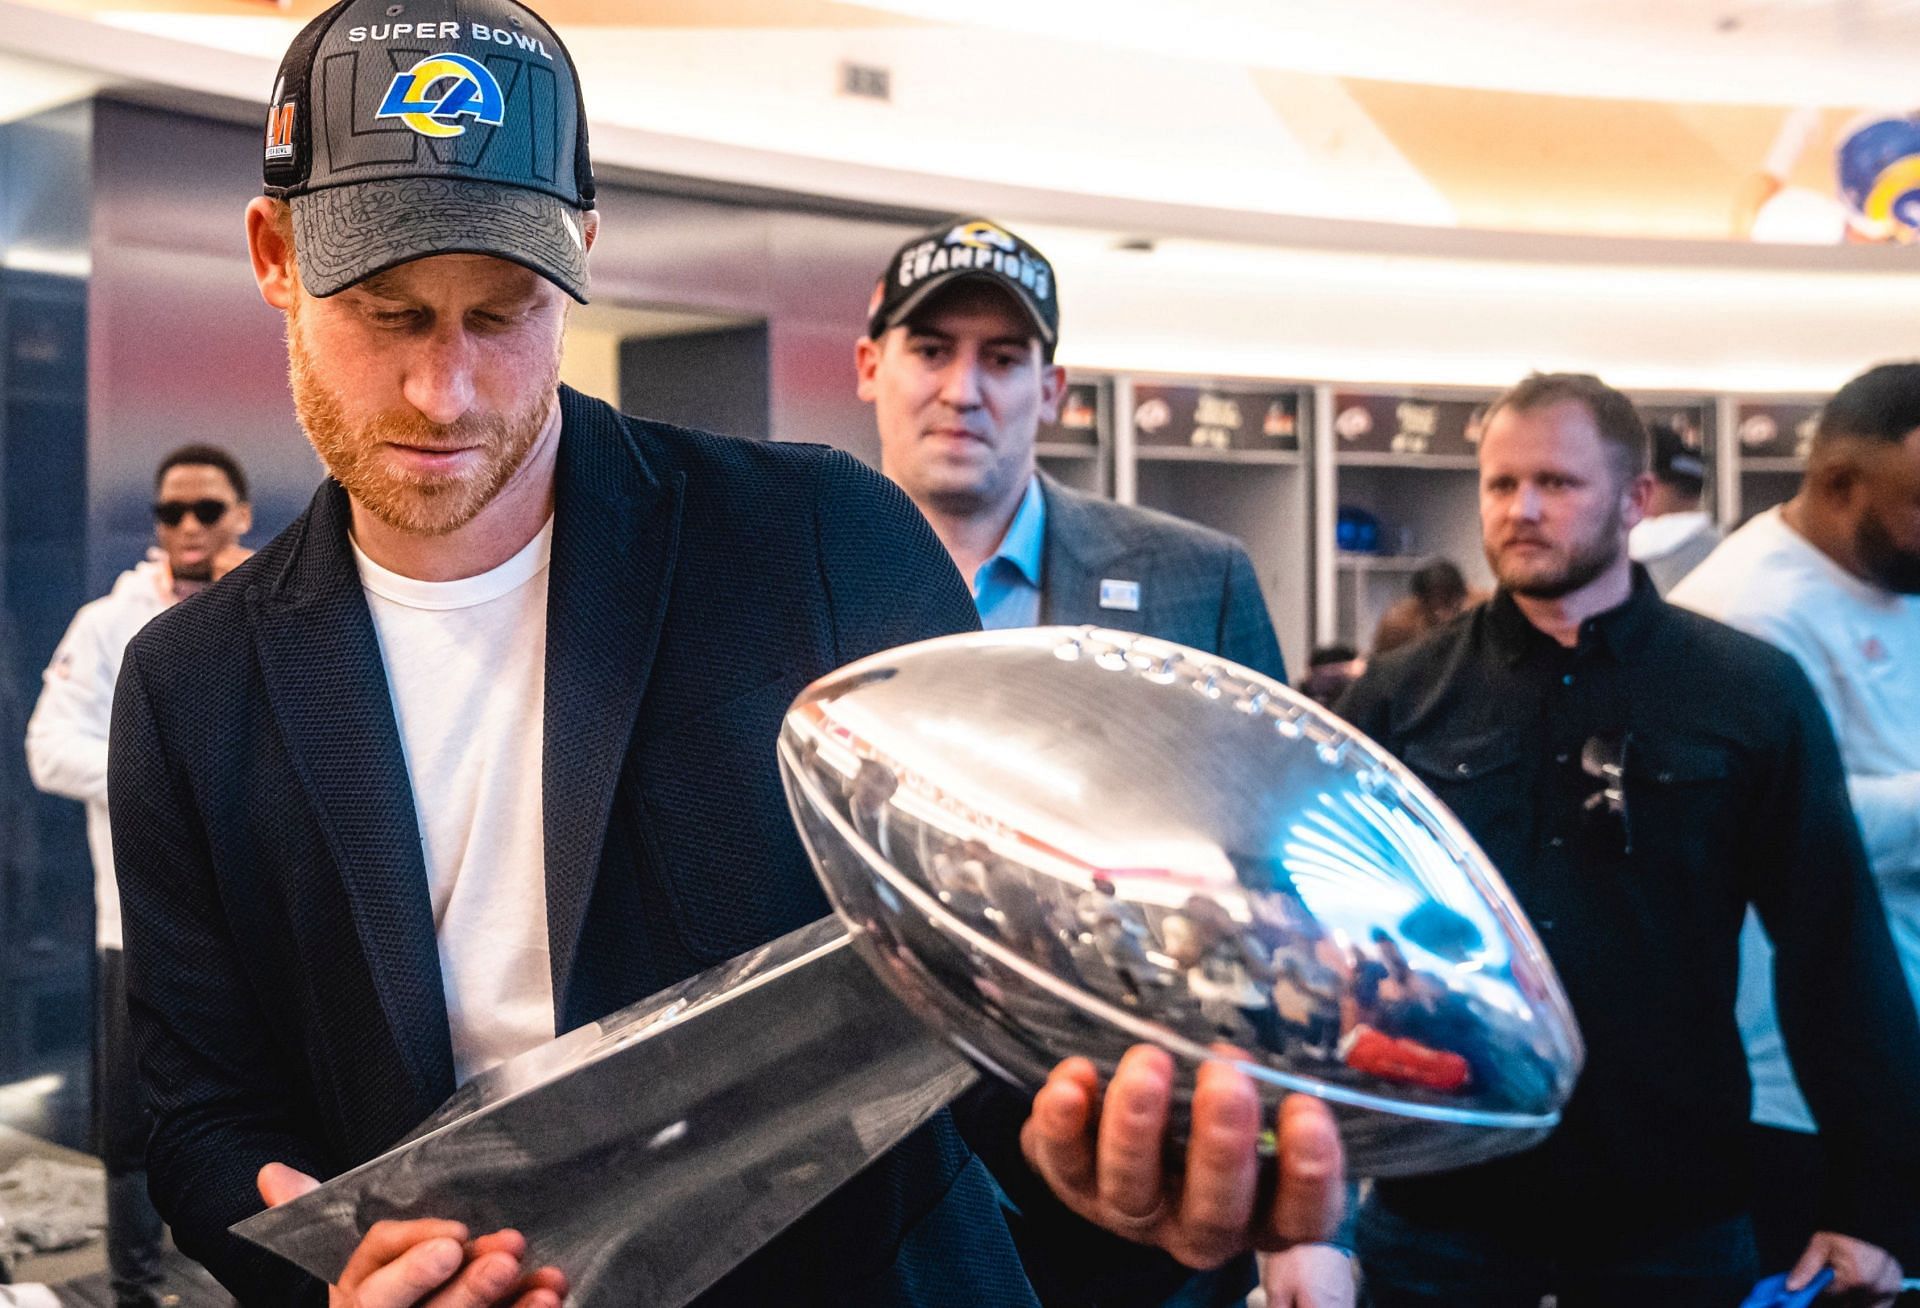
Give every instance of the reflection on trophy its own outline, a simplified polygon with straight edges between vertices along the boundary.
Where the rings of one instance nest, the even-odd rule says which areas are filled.
[[[1151,1041],[1192,1064],[1226,1050],[1275,1102],[1291,1090],[1316,1094],[1340,1109],[1352,1171],[1389,1176],[1464,1165],[1529,1145],[1555,1125],[1583,1056],[1570,1009],[1543,950],[1497,875],[1463,829],[1407,771],[1314,702],[1223,659],[1127,633],[1054,628],[951,637],[880,654],[813,685],[789,712],[779,750],[790,801],[829,894],[877,971],[912,1008],[982,1065],[1031,1089],[1065,1056],[1086,1055],[1109,1075],[1128,1046]]]
[[[476,1077],[394,1150],[234,1230],[331,1281],[374,1221],[430,1214],[526,1234],[529,1262],[566,1268],[580,1308],[636,1303],[675,1308],[699,1294],[965,1088],[975,1075],[946,1043],[1013,1083],[1036,1088],[1060,1059],[1083,1054],[1109,1075],[1128,1046],[1151,1041],[1190,1065],[1213,1055],[1233,1058],[1270,1100],[1303,1090],[1336,1107],[1353,1174],[1389,1176],[1459,1166],[1527,1146],[1554,1126],[1583,1057],[1570,1009],[1540,945],[1473,840],[1406,770],[1313,702],[1228,661],[1156,640],[1084,627],[949,636],[867,658],[809,687],[788,712],[777,751],[792,810],[841,921],[820,921]]]

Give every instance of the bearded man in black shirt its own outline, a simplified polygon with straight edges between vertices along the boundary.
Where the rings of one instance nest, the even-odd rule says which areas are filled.
[[[1339,703],[1340,712],[1400,757],[1453,809],[1500,869],[1540,933],[1565,984],[1589,1046],[1586,1067],[1559,1129],[1539,1147],[1505,1159],[1443,1175],[1381,1183],[1359,1220],[1357,1244],[1377,1308],[1533,1308],[1550,1293],[1562,1308],[1732,1308],[1761,1274],[1752,1242],[1744,1129],[1751,1093],[1734,1015],[1739,929],[1751,902],[1775,940],[1780,1016],[1797,1075],[1833,1151],[1821,1230],[1791,1273],[1796,1288],[1830,1266],[1834,1302],[1889,1305],[1901,1286],[1898,1259],[1920,1257],[1920,1031],[1867,866],[1827,719],[1794,661],[1762,643],[1663,602],[1625,547],[1649,497],[1647,434],[1630,401],[1591,376],[1530,376],[1492,407],[1479,452],[1483,547],[1501,587],[1495,599],[1375,664]]]

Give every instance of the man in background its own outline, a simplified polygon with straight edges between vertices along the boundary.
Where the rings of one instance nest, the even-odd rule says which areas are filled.
[[[1409,582],[1410,592],[1388,608],[1376,628],[1372,653],[1375,657],[1412,642],[1456,617],[1470,606],[1485,601],[1487,593],[1470,591],[1459,568],[1449,560],[1439,559],[1424,565],[1412,574]]]
[[[1653,484],[1646,515],[1629,534],[1629,555],[1645,568],[1658,591],[1664,596],[1711,553],[1721,540],[1721,533],[1701,506],[1706,466],[1699,452],[1688,446],[1677,430],[1664,423],[1651,426]]]
[[[145,1153],[148,1128],[127,1030],[126,980],[107,800],[107,752],[113,692],[127,643],[153,616],[218,579],[249,555],[238,541],[252,526],[246,477],[234,457],[211,445],[189,445],[166,455],[156,472],[153,511],[157,544],[147,559],[122,573],[108,594],[81,607],[55,652],[26,732],[26,754],[36,787],[86,804],[89,848],[94,866],[98,960],[96,1028],[96,1117],[107,1176],[109,1273],[118,1308],[154,1308],[161,1303],[161,1223],[147,1194]]]
[[[1794,661],[1760,641],[1665,603],[1627,556],[1627,537],[1651,497],[1646,430],[1629,399],[1589,375],[1531,376],[1493,405],[1479,449],[1481,533],[1498,594],[1452,626],[1372,664],[1338,711],[1420,774],[1500,869],[1553,959],[1585,1038],[1588,1059],[1558,1127],[1544,1142],[1507,1158],[1434,1176],[1380,1181],[1358,1220],[1358,1246],[1376,1308],[1533,1308],[1550,1293],[1562,1308],[1739,1304],[1764,1270],[1756,1258],[1747,1184],[1749,1084],[1734,1009],[1741,916],[1751,901],[1778,942],[1782,1024],[1830,1146],[1832,1170],[1817,1229],[1792,1268],[1795,1289],[1829,1266],[1838,1300],[1886,1306],[1900,1288],[1899,1258],[1920,1254],[1920,1030],[1869,873],[1825,714]]]
[[[1285,664],[1251,561],[1237,540],[1178,518],[1076,492],[1037,470],[1035,448],[1039,426],[1056,420],[1067,378],[1054,360],[1059,334],[1058,286],[1051,265],[1033,246],[995,222],[960,218],[914,237],[894,252],[876,286],[866,333],[855,345],[859,396],[875,407],[884,473],[904,490],[930,523],[971,591],[985,629],[1087,623],[1145,634],[1216,653],[1284,682]],[[1322,1247],[1299,1247],[1279,1257],[1290,1263],[1333,1262],[1350,1285],[1346,1256]],[[1045,1241],[1017,1228],[1030,1277],[1047,1282]],[[1013,1111],[990,1090],[962,1102],[957,1111],[984,1120]],[[1186,1302],[1202,1302],[1251,1272],[1240,1268],[1189,1290]]]
[[[1056,418],[1066,382],[1064,369],[1053,362],[1059,334],[1058,289],[1050,263],[1028,243],[995,223],[977,217],[942,225],[907,242],[890,259],[876,289],[865,336],[856,345],[859,395],[875,407],[884,473],[903,488],[928,520],[971,589],[985,628],[1091,623],[1150,635],[1219,654],[1283,682],[1286,670],[1252,563],[1237,540],[1173,517],[1075,492],[1037,470],[1034,451],[1039,425]]]
[[[1836,734],[1853,805],[1909,984],[1920,994],[1920,363],[1881,364],[1849,382],[1823,407],[1802,486],[1791,502],[1758,515],[1732,535],[1672,593],[1673,601],[1764,639],[1794,656],[1814,687]],[[1754,1116],[1759,1171],[1756,1212],[1763,1255],[1803,1244],[1813,1226],[1823,1164],[1812,1117],[1795,1084],[1773,1004],[1773,952],[1758,923],[1750,919],[1743,945],[1741,987],[1742,1025],[1755,1087]]]

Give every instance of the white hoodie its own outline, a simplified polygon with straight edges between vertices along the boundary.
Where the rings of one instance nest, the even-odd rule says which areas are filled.
[[[97,945],[104,950],[122,948],[121,915],[113,865],[107,798],[108,742],[114,688],[128,642],[153,617],[174,602],[172,579],[163,557],[155,549],[143,563],[121,574],[108,595],[84,605],[76,614],[43,675],[43,689],[27,726],[26,753],[33,782],[42,790],[86,803],[89,844],[95,869]]]

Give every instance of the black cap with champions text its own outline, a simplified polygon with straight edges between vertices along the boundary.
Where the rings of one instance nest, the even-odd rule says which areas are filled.
[[[263,168],[267,194],[290,202],[302,284],[314,296],[327,297],[388,268],[430,255],[467,252],[504,258],[539,272],[583,304],[587,299],[586,243],[582,215],[593,207],[594,187],[579,86],[570,57],[550,25],[515,0],[341,0],[304,27],[283,58],[269,108]]]
[[[979,218],[962,218],[941,225],[908,241],[895,253],[874,292],[869,309],[868,335],[876,340],[901,323],[941,288],[969,278],[1001,287],[1032,321],[1047,357],[1051,358],[1058,339],[1059,310],[1054,273],[1046,258],[1025,241],[998,224]]]

